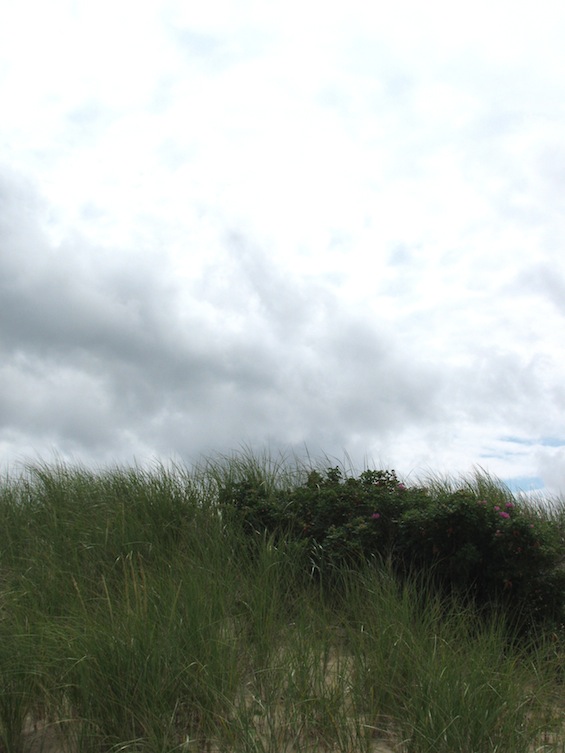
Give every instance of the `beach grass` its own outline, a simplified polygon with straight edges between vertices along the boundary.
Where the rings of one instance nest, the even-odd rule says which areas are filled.
[[[174,751],[222,753],[307,753],[321,751],[348,753],[565,753],[563,685],[564,654],[561,637],[549,631],[514,640],[503,611],[479,617],[470,604],[438,595],[425,572],[399,582],[384,560],[335,571],[327,582],[313,571],[307,549],[289,535],[245,534],[218,502],[220,491],[246,480],[270,489],[291,489],[304,481],[309,469],[298,463],[243,453],[206,460],[196,467],[118,467],[96,471],[62,464],[31,464],[0,482],[0,751],[4,753],[170,753]],[[485,474],[461,480],[481,496],[508,501],[509,490]],[[565,507],[558,499],[550,506],[532,503],[532,513],[565,530]],[[429,493],[446,495],[454,481],[428,479]]]

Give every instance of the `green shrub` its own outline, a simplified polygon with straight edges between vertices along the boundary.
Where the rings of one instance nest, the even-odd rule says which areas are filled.
[[[485,499],[478,499],[472,492],[462,490],[430,500],[428,504],[405,512],[399,527],[398,551],[401,555],[400,567],[405,571],[410,568],[432,570],[440,587],[470,595],[480,608],[502,603],[523,625],[533,621],[550,620],[558,627],[564,622],[565,572],[559,568],[563,557],[559,532],[556,526],[535,516],[522,503],[508,500],[503,504],[494,504]]]
[[[503,605],[522,626],[541,621],[548,622],[560,630],[565,622],[565,571],[562,567],[563,547],[559,528],[556,523],[492,484],[492,501],[482,497],[472,488],[453,490],[437,488],[408,487],[399,481],[393,470],[366,470],[357,478],[345,477],[337,466],[322,473],[312,470],[302,485],[283,490],[248,479],[233,484],[219,495],[221,504],[232,511],[246,533],[265,532],[275,537],[283,534],[308,543],[312,572],[323,574],[343,566],[359,566],[374,558],[389,562],[401,578],[418,571],[432,574],[437,587],[444,593],[457,593],[471,599],[482,609]],[[490,487],[484,485],[478,489],[483,492]]]

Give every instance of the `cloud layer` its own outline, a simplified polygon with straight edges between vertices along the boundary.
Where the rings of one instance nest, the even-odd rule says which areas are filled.
[[[397,467],[403,473],[466,471],[478,464],[512,482],[557,492],[565,488],[565,355],[563,351],[565,284],[563,188],[565,179],[563,52],[558,32],[561,11],[543,3],[532,15],[479,4],[465,20],[447,4],[402,3],[378,19],[358,5],[218,3],[187,12],[182,3],[148,2],[142,8],[58,1],[49,8],[31,2],[38,23],[29,24],[29,9],[15,10],[1,33],[0,94],[10,105],[0,128],[4,157],[0,166],[0,456],[5,462],[52,453],[86,462],[128,462],[156,458],[196,459],[200,454],[249,446],[327,454]]]

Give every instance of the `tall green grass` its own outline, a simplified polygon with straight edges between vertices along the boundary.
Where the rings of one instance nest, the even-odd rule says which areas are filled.
[[[313,751],[425,753],[565,752],[561,718],[562,649],[553,635],[536,635],[527,646],[511,640],[503,613],[479,621],[469,605],[438,598],[424,574],[400,584],[385,565],[336,571],[329,583],[313,578],[307,551],[291,538],[244,534],[217,503],[221,490],[246,480],[274,489],[291,488],[304,479],[305,467],[249,453],[207,460],[198,467],[115,468],[97,471],[60,464],[30,466],[0,484],[0,752],[29,753],[42,748],[77,753],[203,751],[233,753],[305,753]],[[489,485],[489,495],[508,493],[487,476],[468,483]],[[548,514],[560,526],[565,515],[556,507]],[[436,479],[438,495],[448,488]]]

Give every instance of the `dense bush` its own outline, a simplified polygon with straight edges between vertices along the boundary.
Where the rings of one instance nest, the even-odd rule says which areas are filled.
[[[365,471],[357,478],[345,477],[337,466],[324,472],[310,471],[306,483],[289,489],[269,488],[252,480],[242,480],[220,491],[220,500],[224,508],[231,510],[249,535],[266,532],[273,536],[284,535],[308,543],[312,572],[323,573],[345,565],[350,567],[375,559],[388,562],[400,577],[415,572],[427,572],[442,591],[460,593],[483,609],[502,604],[523,626],[542,621],[562,630],[565,620],[565,579],[563,543],[560,530],[550,519],[536,514],[533,509],[500,489],[491,489],[491,500],[471,489],[431,490],[418,486],[408,487],[399,481],[394,471]]]

